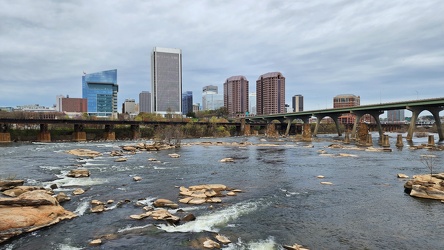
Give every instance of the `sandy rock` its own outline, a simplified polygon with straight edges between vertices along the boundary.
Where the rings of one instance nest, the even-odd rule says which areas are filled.
[[[153,161],[153,162],[158,160],[154,158],[149,158],[148,161]]]
[[[327,185],[331,185],[334,183],[328,182],[320,182],[320,184]]]
[[[74,170],[70,170],[70,172],[65,176],[76,178],[89,177],[90,175],[90,174],[89,170],[85,169],[72,169]]]
[[[187,198],[180,199],[179,202],[184,204],[188,204],[189,202],[190,201],[194,198],[192,197],[185,197]]]
[[[205,198],[207,197],[205,193],[205,190],[198,190],[200,191],[195,191],[190,195],[191,197],[200,198]]]
[[[142,177],[138,176],[134,176],[133,179],[133,180],[137,182],[142,180]]]
[[[107,204],[111,204],[114,203],[114,200],[109,200],[108,199]]]
[[[219,194],[215,191],[211,189],[210,190],[206,190],[204,193],[205,196],[208,197],[213,197],[218,195]]]
[[[322,179],[326,177],[322,175],[318,175],[317,178]]]
[[[180,156],[180,155],[176,153],[171,153],[173,154],[167,154],[172,158],[179,158]]]
[[[24,184],[24,180],[0,180],[0,191],[6,190],[17,186],[22,186]]]
[[[304,246],[297,244],[293,244],[295,245],[289,246],[283,245],[282,247],[287,250],[308,250],[308,248],[302,247]]]
[[[221,203],[222,201],[221,199],[216,197],[211,197],[213,198],[208,198],[205,200],[207,204],[208,203]]]
[[[209,249],[219,248],[221,247],[220,244],[210,239],[207,239],[207,240],[203,242],[203,247]]]
[[[92,246],[98,246],[102,244],[102,240],[100,239],[97,239],[90,241],[89,245]]]
[[[125,151],[129,151],[133,152],[137,151],[137,148],[133,146],[124,146],[121,148]]]
[[[61,193],[58,193],[55,197],[59,203],[60,203],[71,200],[72,199],[63,192],[59,192]]]
[[[443,200],[444,200],[444,191],[433,187],[427,187],[420,185],[413,185],[411,190],[410,195],[415,197],[432,199]]]
[[[237,193],[232,191],[231,191],[227,193],[227,196],[237,196]]]
[[[170,200],[166,199],[158,199],[153,202],[154,207],[168,207],[173,209],[177,209],[179,206],[175,203]]]
[[[234,159],[232,158],[224,158],[219,161],[223,163],[230,162],[234,162]]]
[[[231,243],[231,242],[228,237],[218,234],[214,237],[222,244],[226,244],[224,245]]]
[[[206,202],[206,199],[201,198],[197,198],[191,197],[193,199],[189,200],[187,204],[191,204],[198,205],[202,204]]]
[[[398,173],[397,176],[399,178],[408,178],[410,177],[406,175],[401,173]]]
[[[243,191],[239,189],[235,189],[230,191],[233,191],[231,192],[239,193],[243,192]]]
[[[339,156],[342,157],[359,157],[357,155],[344,153],[339,153]]]
[[[160,210],[156,210],[152,212],[151,213],[151,217],[156,220],[166,220],[170,222],[176,223],[180,221],[180,218],[176,216],[173,215],[166,210],[164,209],[158,209]]]
[[[148,217],[152,215],[152,212],[147,212],[142,214],[136,215],[130,215],[130,218],[138,220],[140,220],[144,218]]]
[[[94,213],[99,213],[105,211],[105,207],[104,203],[98,200],[92,200],[91,203],[92,207],[90,209],[91,212]]]
[[[127,158],[121,157],[122,158],[118,158],[113,161],[115,162],[126,162],[127,160]]]
[[[78,215],[66,210],[60,206],[56,199],[42,190],[36,190],[27,192],[15,198],[0,198],[0,243],[3,242],[12,237],[26,232],[30,232],[41,228],[55,224],[62,220],[69,219],[76,217]]]
[[[123,156],[124,155],[121,151],[113,150],[112,152],[111,150],[110,156],[114,156],[112,157],[117,156]]]
[[[74,195],[80,195],[86,192],[82,189],[80,188],[76,189],[72,192]]]
[[[211,189],[217,192],[218,191],[223,191],[227,189],[227,187],[225,185],[221,184],[207,184],[205,185],[199,185],[191,186],[190,185],[189,190],[193,191],[205,189]]]
[[[45,188],[36,186],[18,186],[13,188],[2,192],[5,195],[11,197],[16,197],[26,192],[37,190],[45,190]]]
[[[80,157],[91,157],[93,158],[102,155],[100,152],[95,151],[87,149],[75,149],[71,150],[65,151],[66,153],[74,155]]]

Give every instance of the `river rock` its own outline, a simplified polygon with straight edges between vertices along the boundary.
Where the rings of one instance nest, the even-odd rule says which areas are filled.
[[[37,186],[18,186],[11,189],[6,190],[2,192],[5,195],[11,197],[16,197],[24,193],[29,191],[40,190],[45,190],[45,188]]]
[[[234,162],[234,159],[232,158],[224,158],[219,161],[223,163],[230,162]]]
[[[147,212],[142,214],[136,215],[130,215],[130,218],[138,220],[140,220],[144,218],[148,217],[152,215],[152,212]]]
[[[175,203],[170,200],[166,199],[158,199],[153,202],[154,207],[168,207],[173,209],[177,209],[179,206]]]
[[[60,203],[71,200],[71,198],[64,193],[62,192],[59,193],[55,196],[54,196],[57,200]]]
[[[405,192],[409,193],[410,196],[422,198],[442,200],[444,199],[444,181],[437,177],[442,177],[442,174],[436,174],[432,175],[429,174],[425,175],[417,175],[413,176],[413,179],[409,180],[404,184]]]
[[[22,186],[24,184],[24,180],[0,180],[0,191],[6,190],[17,186]]]
[[[5,241],[14,236],[27,232],[31,232],[41,228],[55,224],[62,220],[69,219],[76,217],[77,215],[61,207],[55,198],[48,194],[43,190],[35,190],[24,193],[16,198],[0,198],[0,243]]]
[[[209,249],[219,248],[221,247],[219,243],[218,243],[213,240],[209,239],[205,240],[203,243],[203,247]]]
[[[297,244],[293,244],[295,245],[289,246],[283,245],[282,247],[287,250],[309,250],[308,248],[302,247],[304,246]]]
[[[115,162],[126,162],[127,160],[127,158],[121,157],[122,158],[118,158],[113,161]]]
[[[194,221],[196,218],[194,215],[195,214],[191,214],[191,213],[186,215],[180,220],[184,222]]]
[[[98,200],[92,200],[91,203],[92,207],[91,205],[90,211],[93,213],[99,213],[105,211],[105,204],[102,202]]]
[[[87,149],[75,149],[71,150],[65,151],[66,153],[81,157],[89,157],[93,158],[102,155],[100,152],[95,151]]]
[[[180,155],[176,153],[173,153],[168,155],[172,158],[179,158],[180,156]]]
[[[138,176],[134,176],[133,179],[133,180],[137,182],[142,180],[142,177]]]
[[[70,172],[66,175],[69,177],[78,178],[89,177],[90,175],[90,174],[89,170],[85,169],[72,169],[74,170],[70,170]]]
[[[75,195],[80,195],[86,192],[82,189],[80,188],[75,189],[72,193]]]
[[[215,191],[223,191],[227,189],[227,187],[225,185],[221,184],[206,184],[204,185],[200,185],[190,186],[188,189],[192,191],[207,189],[211,189]]]
[[[331,185],[334,183],[330,182],[320,182],[320,184],[327,185]]]
[[[100,239],[97,239],[90,241],[89,245],[92,246],[98,246],[102,244],[102,240]]]
[[[160,210],[156,210],[152,212],[151,213],[151,217],[156,220],[166,220],[173,223],[176,223],[180,221],[180,218],[171,214],[171,213],[164,209],[158,209]]]
[[[129,151],[133,152],[137,151],[137,148],[133,146],[124,146],[121,148],[125,151]]]
[[[228,237],[218,234],[215,237],[219,242],[226,245],[227,244],[231,243],[231,242]]]
[[[227,193],[227,196],[236,196],[237,195],[236,192],[231,191]]]
[[[220,203],[223,201],[219,198],[215,197],[210,197],[212,198],[208,198],[204,200],[208,203]]]
[[[113,150],[112,152],[111,150],[110,156],[123,156],[124,155],[121,151]]]
[[[398,173],[397,176],[399,178],[408,178],[410,177],[406,175],[401,173]]]

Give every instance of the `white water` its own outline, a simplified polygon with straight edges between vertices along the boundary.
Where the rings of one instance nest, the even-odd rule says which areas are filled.
[[[216,232],[219,230],[215,227],[222,226],[226,226],[230,222],[235,220],[241,216],[255,211],[259,209],[259,206],[268,206],[268,204],[264,204],[260,201],[256,201],[254,202],[243,202],[235,204],[225,209],[208,214],[197,217],[195,221],[193,221],[177,226],[159,225],[159,228],[167,232],[198,232],[209,231]]]
[[[89,201],[85,201],[79,204],[79,205],[74,212],[76,214],[80,216],[81,216],[85,213],[89,206],[90,201],[88,200]]]
[[[271,237],[267,238],[269,239],[256,241],[248,242],[243,243],[241,239],[238,239],[238,242],[230,244],[225,248],[223,249],[232,250],[270,250],[283,249],[283,247],[282,247],[276,243],[273,237]]]

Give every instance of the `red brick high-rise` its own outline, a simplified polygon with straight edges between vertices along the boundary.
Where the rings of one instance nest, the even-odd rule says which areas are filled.
[[[249,83],[247,79],[243,76],[233,76],[228,78],[224,84],[224,107],[226,107],[230,116],[234,116],[240,114],[244,115],[248,112],[249,108]]]
[[[256,82],[257,115],[263,115],[272,114],[285,113],[285,77],[279,72],[272,72],[261,75]]]

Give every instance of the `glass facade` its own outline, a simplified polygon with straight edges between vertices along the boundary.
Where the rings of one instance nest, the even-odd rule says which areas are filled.
[[[117,94],[118,90],[117,79],[117,70],[115,69],[89,74],[85,74],[82,78],[82,96],[87,99],[88,114],[96,116],[108,116],[117,115]]]
[[[182,54],[180,49],[161,48],[155,47],[152,54],[152,68],[151,72],[152,82],[152,108],[153,112],[163,114],[171,113],[176,114],[182,114]]]
[[[182,114],[185,115],[190,112],[193,112],[193,96],[192,91],[187,91],[182,94]]]

